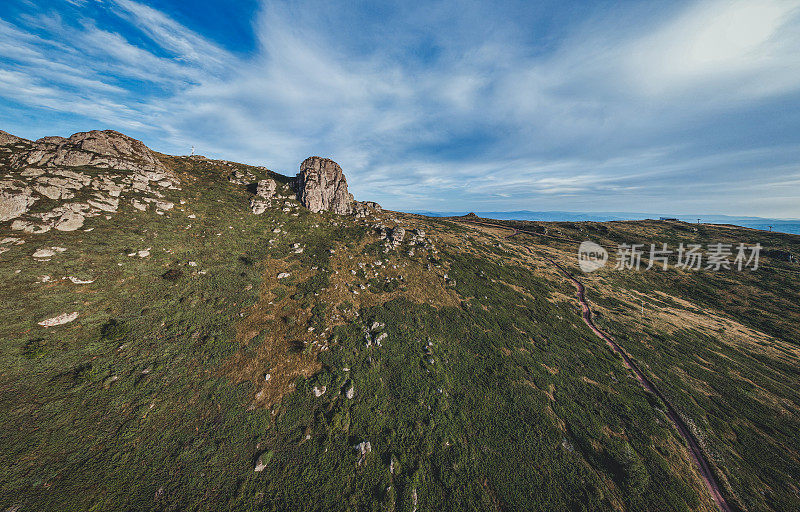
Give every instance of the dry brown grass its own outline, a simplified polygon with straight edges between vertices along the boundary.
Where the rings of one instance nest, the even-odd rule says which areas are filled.
[[[262,263],[263,280],[259,299],[255,305],[244,312],[244,316],[236,325],[236,339],[241,349],[223,366],[223,374],[230,376],[235,382],[250,381],[256,386],[251,406],[270,407],[292,390],[297,377],[310,377],[322,368],[317,358],[319,352],[327,349],[329,332],[333,327],[353,320],[358,309],[382,304],[402,296],[414,302],[440,307],[459,305],[460,299],[455,291],[447,287],[442,275],[447,270],[439,269],[426,270],[422,253],[414,259],[400,257],[396,251],[377,257],[364,255],[364,246],[375,241],[378,237],[368,237],[356,248],[336,247],[331,255],[329,286],[319,291],[315,302],[328,305],[331,312],[321,332],[308,330],[312,306],[302,307],[299,301],[292,298],[295,285],[310,278],[316,271],[296,265],[292,266],[281,260],[267,260]],[[402,276],[404,280],[396,291],[373,293],[370,289],[360,290],[357,284],[365,284],[365,280],[350,273],[360,268],[359,263],[363,264],[368,278],[397,279]],[[278,274],[290,270],[291,276],[279,284],[288,286],[289,290],[281,301],[272,291],[279,285]],[[263,332],[264,338],[257,347],[246,350],[248,343]],[[345,313],[340,306],[345,304],[353,305]],[[383,265],[375,265],[375,261],[382,261]],[[270,379],[264,380],[268,372]]]

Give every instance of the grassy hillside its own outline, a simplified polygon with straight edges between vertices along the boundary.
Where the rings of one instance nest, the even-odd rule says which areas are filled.
[[[117,214],[89,219],[81,231],[28,234],[0,226],[5,252],[0,255],[0,410],[0,508],[19,510],[624,510],[678,511],[715,509],[684,444],[657,399],[645,392],[621,363],[582,322],[572,286],[542,256],[564,264],[584,281],[599,324],[619,340],[695,427],[732,502],[748,510],[791,510],[800,507],[798,341],[799,265],[781,259],[784,253],[800,254],[800,237],[732,228],[647,222],[562,224],[491,222],[530,230],[508,239],[509,229],[386,211],[362,218],[311,213],[291,199],[279,200],[261,216],[250,213],[247,188],[228,182],[229,163],[162,156],[181,181],[181,189],[165,192],[174,207],[160,215],[122,203]],[[601,242],[757,241],[775,251],[757,272],[598,272],[583,276],[577,268],[573,241],[588,238]],[[387,252],[375,224],[425,232]],[[45,329],[38,321],[77,311],[76,321]],[[287,179],[259,168],[235,164],[261,178],[271,174],[288,194]],[[48,258],[32,258],[36,249],[65,248]]]

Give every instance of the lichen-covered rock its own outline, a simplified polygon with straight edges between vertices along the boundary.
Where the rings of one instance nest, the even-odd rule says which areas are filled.
[[[79,312],[73,312],[71,313],[64,313],[60,315],[38,322],[38,324],[44,327],[50,327],[62,325],[74,321],[79,316]]]
[[[53,227],[57,230],[62,231],[73,231],[82,227],[85,220],[84,216],[79,213],[71,211],[67,211],[55,222]]]
[[[352,212],[354,200],[352,195],[348,191],[345,176],[340,166],[332,160],[316,156],[312,156],[303,161],[295,182],[298,200],[306,207],[314,212],[329,211],[339,214],[348,214]]]

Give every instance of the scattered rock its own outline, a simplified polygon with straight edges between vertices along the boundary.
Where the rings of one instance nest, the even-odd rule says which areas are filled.
[[[63,214],[54,224],[54,229],[61,231],[73,231],[82,227],[85,219],[84,216],[76,212],[68,211]]]
[[[78,317],[79,313],[77,312],[73,312],[71,313],[64,313],[55,317],[51,318],[38,322],[38,324],[44,327],[51,327],[65,324],[74,321]]]
[[[288,278],[290,275],[290,273],[286,272],[282,272],[277,275],[277,278],[280,279]]]
[[[76,277],[72,276],[68,276],[63,279],[68,279],[74,284],[90,284],[94,282],[96,280],[82,280]]]
[[[369,441],[365,441],[358,444],[353,447],[359,454],[357,464],[360,465],[365,461],[366,457],[371,451],[371,444]]]
[[[32,257],[37,259],[48,258],[55,256],[56,252],[54,250],[47,248],[41,248],[43,249],[39,249],[33,253]]]
[[[326,386],[322,386],[318,387],[316,385],[313,389],[313,392],[316,398],[317,397],[322,396],[326,391]]]

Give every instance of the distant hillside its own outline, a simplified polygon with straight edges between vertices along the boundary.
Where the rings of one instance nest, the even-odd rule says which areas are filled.
[[[676,218],[689,223],[697,223],[699,218],[701,223],[726,224],[767,231],[771,225],[773,231],[795,234],[800,234],[800,220],[794,219],[777,219],[753,217],[742,217],[722,215],[684,215],[662,214],[627,212],[577,212],[551,211],[539,212],[524,210],[518,211],[492,212],[475,212],[481,217],[502,220],[520,220],[554,222],[600,222],[632,220],[658,219],[662,217]],[[467,213],[466,211],[454,212],[413,211],[417,213],[430,216],[441,217],[459,216]]]

